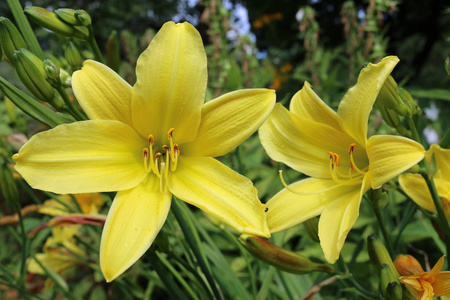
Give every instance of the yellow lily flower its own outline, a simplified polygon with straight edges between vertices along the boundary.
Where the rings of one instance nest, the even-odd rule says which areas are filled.
[[[361,199],[365,192],[371,188],[375,189],[420,161],[424,156],[424,149],[419,143],[403,137],[382,135],[367,138],[368,118],[380,88],[399,60],[395,57],[387,57],[377,64],[370,64],[360,72],[357,84],[346,93],[340,104],[337,113],[328,107],[314,92],[307,82],[292,98],[289,111],[278,103],[269,117],[259,130],[261,142],[270,157],[285,164],[298,171],[312,177],[295,183],[281,191],[268,201],[267,221],[271,232],[278,232],[321,214],[318,231],[321,246],[327,261],[333,263],[337,260],[347,235],[358,217]]]
[[[436,166],[436,172],[433,178],[438,193],[441,201],[446,218],[450,220],[450,149],[443,149],[434,143],[427,152],[426,157],[427,163],[430,165],[433,152],[435,156]],[[399,177],[399,182],[401,187],[410,198],[418,205],[426,210],[437,213],[435,205],[427,185],[423,177],[419,174],[406,174]]]
[[[419,262],[415,258],[410,255],[399,255],[394,262],[394,264],[401,276],[399,279],[401,283],[405,284],[406,287],[415,300],[432,300],[433,296],[442,296],[450,293],[450,271],[441,271],[444,264],[445,255],[441,257],[431,271],[425,272]]]
[[[268,237],[269,233],[265,217],[265,206],[259,201],[256,190],[249,180],[211,157],[221,156],[231,151],[256,131],[270,113],[275,103],[275,92],[267,89],[253,89],[236,91],[221,96],[204,104],[207,78],[207,67],[206,56],[200,35],[196,29],[188,23],[178,24],[167,22],[137,60],[137,83],[132,87],[108,67],[93,61],[86,61],[82,70],[74,73],[73,80],[74,92],[82,107],[91,120],[64,125],[36,135],[13,157],[18,171],[32,187],[59,193],[76,193],[118,191],[110,209],[103,231],[100,249],[100,266],[106,280],[111,281],[121,274],[143,255],[150,246],[164,223],[169,211],[172,194],[230,225],[240,232]]]
[[[81,193],[73,195],[77,201],[81,209],[82,213],[87,214],[98,214],[99,210],[104,203],[105,199],[101,194],[95,193]],[[54,199],[47,199],[42,205],[37,212],[44,214],[55,216],[67,216],[71,214],[71,211],[66,206]],[[57,196],[60,201],[65,203],[71,208],[75,209],[75,205],[70,195],[60,195]]]

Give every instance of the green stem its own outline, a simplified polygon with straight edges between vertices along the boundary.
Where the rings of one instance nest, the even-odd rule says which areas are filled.
[[[32,52],[41,59],[44,60],[45,58],[39,43],[25,15],[23,11],[23,8],[19,1],[20,0],[7,0],[9,6],[20,30],[31,51]]]
[[[65,89],[61,86],[63,85],[56,85],[55,87],[63,99],[68,109],[68,111],[77,121],[81,121],[86,120],[86,118],[73,104],[70,100]]]
[[[89,36],[88,41],[93,50],[96,57],[98,61],[104,64],[105,64],[105,61],[103,56],[101,52],[95,39],[92,25],[89,25],[88,28],[89,32]]]
[[[394,253],[392,245],[390,239],[390,237],[384,225],[384,223],[380,210],[373,205],[373,207],[377,220],[378,223],[383,236],[386,244],[386,247],[390,255],[393,256]]]
[[[354,279],[352,275],[346,265],[344,260],[343,260],[342,256],[340,256],[337,262],[341,269],[344,273],[342,277],[340,278],[347,279],[352,284],[354,288],[363,294],[371,298],[378,298],[379,296],[378,294],[373,292],[366,289]]]
[[[21,232],[22,255],[21,265],[20,269],[19,286],[21,287],[20,290],[25,289],[26,271],[26,262],[28,257],[29,251],[29,241],[25,229],[23,217],[21,213],[20,207],[19,206],[16,210],[19,220],[19,224]]]

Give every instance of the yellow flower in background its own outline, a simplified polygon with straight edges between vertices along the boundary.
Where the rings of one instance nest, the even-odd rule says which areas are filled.
[[[399,255],[394,262],[394,264],[401,276],[399,279],[401,283],[403,283],[414,298],[418,300],[432,300],[433,296],[442,296],[450,293],[450,271],[441,271],[444,264],[445,256],[442,256],[430,272],[425,272],[419,262],[415,258],[410,255]],[[448,299],[448,294],[445,298]]]
[[[46,241],[43,248],[43,253],[39,253],[35,254],[36,259],[47,269],[50,269],[61,275],[65,275],[72,268],[83,261],[79,259],[85,257],[86,255],[84,251],[76,245],[75,237],[78,233],[79,226],[68,226],[66,227],[58,227],[52,228],[52,235]],[[28,271],[31,273],[45,275],[47,274],[42,267],[33,259],[29,259],[28,264]],[[46,288],[51,287],[53,283],[49,278],[45,284]]]
[[[436,172],[433,178],[435,185],[441,201],[446,218],[450,220],[450,149],[443,149],[438,145],[432,144],[426,154],[426,159],[429,166],[431,163],[432,155],[434,154],[436,165]],[[437,213],[435,205],[427,185],[423,177],[419,174],[406,174],[399,177],[399,182],[401,187],[410,198],[418,205],[426,210]]]
[[[387,57],[377,64],[370,64],[361,71],[356,85],[348,91],[340,103],[337,113],[327,106],[313,91],[307,82],[292,98],[289,111],[280,104],[276,105],[272,113],[259,130],[261,142],[270,157],[285,164],[298,171],[312,177],[295,183],[281,191],[268,201],[267,221],[271,232],[278,232],[321,214],[318,232],[320,243],[327,261],[333,263],[337,260],[347,235],[358,217],[361,199],[365,192],[371,188],[375,189],[417,163],[424,157],[425,151],[419,143],[403,137],[382,135],[367,138],[368,118],[379,91],[388,76],[399,61],[397,57]]]
[[[71,195],[61,195],[57,196],[60,201],[53,199],[46,200],[39,209],[38,212],[44,214],[55,216],[66,216],[77,211]],[[81,209],[82,213],[87,214],[98,214],[99,210],[104,203],[105,199],[101,194],[95,193],[81,193],[79,194],[74,194],[73,197],[75,198]],[[67,203],[65,205],[60,202]]]
[[[249,180],[211,157],[222,156],[235,148],[257,130],[273,109],[275,98],[274,91],[263,89],[240,90],[226,94],[204,104],[207,78],[207,65],[205,52],[200,35],[194,27],[188,23],[178,24],[169,21],[161,29],[138,59],[136,71],[137,81],[133,88],[108,67],[93,61],[86,61],[82,70],[73,74],[73,90],[81,106],[91,120],[64,125],[36,135],[14,156],[17,170],[32,187],[59,193],[82,193],[118,191],[109,212],[103,231],[100,249],[100,267],[107,281],[112,281],[141,257],[150,246],[164,223],[170,209],[172,194],[228,224],[243,233],[270,237],[265,217],[265,206],[259,201],[256,190]]]

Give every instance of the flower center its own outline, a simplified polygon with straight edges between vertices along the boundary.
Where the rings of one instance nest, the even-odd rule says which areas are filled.
[[[173,142],[173,134],[174,128],[171,128],[168,132],[168,136],[169,146],[165,145],[162,146],[164,153],[154,151],[154,137],[150,134],[148,138],[149,146],[143,149],[142,157],[143,157],[145,171],[148,173],[153,172],[160,180],[160,189],[162,193],[166,187],[166,182],[169,170],[174,171],[176,170],[178,159],[180,152],[178,145]]]
[[[329,166],[332,179],[338,184],[345,185],[358,185],[362,183],[364,175],[368,170],[368,166],[362,169],[358,168],[355,162],[353,153],[355,148],[356,144],[352,143],[349,147],[348,153],[349,155],[350,166],[346,172],[340,167],[341,163],[341,158],[337,153],[329,152],[328,153],[330,156],[330,164]]]

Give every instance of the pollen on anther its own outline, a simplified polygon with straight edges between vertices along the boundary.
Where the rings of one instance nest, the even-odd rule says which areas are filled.
[[[166,145],[161,146],[164,148],[166,152],[170,152],[170,147],[169,147]]]
[[[354,149],[356,145],[357,144],[353,143],[351,144],[350,144],[348,152],[348,154],[350,154],[354,152]]]
[[[147,160],[149,156],[149,150],[146,148],[143,149],[143,153],[142,155],[144,160]]]
[[[151,133],[148,137],[149,144],[152,145],[154,144],[154,138],[152,134]]]
[[[179,148],[177,144],[174,144],[173,148],[174,146],[174,153],[177,155],[181,154],[180,153],[180,152]]]
[[[335,161],[335,154],[334,153],[329,151],[328,153],[333,164]]]
[[[174,129],[175,128],[170,128],[168,132],[168,139],[170,140],[172,136]]]

